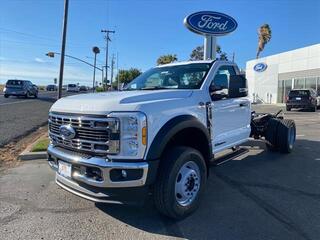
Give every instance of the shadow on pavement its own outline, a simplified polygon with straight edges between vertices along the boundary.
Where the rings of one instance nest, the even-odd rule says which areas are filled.
[[[294,151],[290,154],[282,154],[265,150],[264,142],[250,141],[245,144],[250,150],[241,160],[230,161],[222,165],[210,168],[211,173],[206,186],[206,192],[199,208],[192,216],[180,221],[175,221],[162,216],[155,209],[151,199],[142,207],[101,204],[95,204],[99,209],[109,215],[131,226],[151,233],[174,237],[178,237],[190,239],[277,239],[312,239],[320,234],[320,230],[316,225],[305,225],[312,217],[315,222],[320,222],[320,216],[316,213],[320,211],[320,191],[319,187],[320,181],[319,175],[320,167],[316,158],[320,156],[319,142],[297,139]]]

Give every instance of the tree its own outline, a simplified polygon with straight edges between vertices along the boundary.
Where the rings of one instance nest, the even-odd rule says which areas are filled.
[[[220,55],[219,58],[221,60],[223,60],[228,61],[228,57],[226,52],[222,52],[218,55]]]
[[[133,80],[133,79],[137,77],[142,73],[139,69],[135,68],[131,68],[127,70],[123,70],[125,69],[119,70],[119,71],[116,77],[116,81],[113,81],[117,83],[117,82],[119,78],[120,83],[122,83],[126,84]]]
[[[265,45],[271,40],[272,32],[270,26],[267,24],[263,24],[258,30],[258,47],[256,57],[258,59],[260,54],[264,49]]]
[[[204,47],[202,44],[201,46],[197,46],[194,50],[193,48],[191,55],[190,53],[190,59],[188,60],[192,61],[203,60],[204,54]],[[222,52],[220,45],[216,45],[216,52],[219,56],[218,58],[223,60],[227,60],[227,56],[226,52]]]
[[[157,61],[157,65],[161,65],[171,63],[177,61],[178,59],[176,54],[166,54],[168,55],[163,55],[158,58]]]

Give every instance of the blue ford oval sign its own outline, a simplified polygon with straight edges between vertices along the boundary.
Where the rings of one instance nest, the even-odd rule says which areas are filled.
[[[188,16],[184,19],[184,23],[187,28],[192,31],[199,34],[204,35],[220,36],[225,35],[232,32],[236,29],[238,24],[237,23],[233,18],[225,14],[217,12],[207,11],[200,11],[202,12],[197,12],[192,14]]]
[[[258,72],[262,72],[266,70],[267,68],[267,64],[263,63],[258,63],[254,66],[253,70],[254,68],[254,71]]]

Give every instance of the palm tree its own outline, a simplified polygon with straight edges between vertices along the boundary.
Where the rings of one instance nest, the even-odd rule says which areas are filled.
[[[158,58],[157,61],[157,65],[161,65],[171,63],[177,61],[178,59],[176,54],[166,54],[168,55],[163,55]]]
[[[194,50],[193,48],[191,55],[190,53],[190,59],[188,60],[192,61],[203,60],[204,56],[204,47],[202,44],[201,46],[197,46]],[[216,45],[216,53],[220,55],[222,52],[220,45]]]
[[[256,58],[258,59],[260,54],[264,49],[265,45],[271,40],[272,32],[270,26],[267,24],[263,24],[258,30],[258,46]]]

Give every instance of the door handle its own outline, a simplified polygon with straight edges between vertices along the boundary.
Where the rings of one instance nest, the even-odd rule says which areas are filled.
[[[248,106],[248,103],[240,103],[239,106],[241,107]]]

